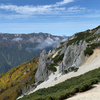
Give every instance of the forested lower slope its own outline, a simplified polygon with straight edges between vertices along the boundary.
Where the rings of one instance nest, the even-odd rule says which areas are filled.
[[[18,96],[22,94],[22,92],[24,92],[23,88],[26,88],[26,91],[30,89],[31,87],[32,89],[32,85],[35,81],[34,77],[37,68],[37,64],[39,57],[34,59],[33,59],[27,62],[20,64],[22,65],[17,66],[14,68],[13,68],[7,72],[3,74],[0,75],[0,100],[15,100]]]

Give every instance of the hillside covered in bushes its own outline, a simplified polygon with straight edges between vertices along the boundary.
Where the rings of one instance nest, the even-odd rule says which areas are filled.
[[[20,64],[22,65],[17,66],[14,68],[13,68],[7,72],[3,74],[0,75],[0,100],[14,100],[25,91],[24,89],[23,91],[23,88],[27,88],[26,89],[26,91],[30,89],[30,86],[32,89],[32,85],[35,81],[35,73],[37,68],[37,64],[39,57],[34,59],[33,59],[27,62]]]
[[[96,82],[100,82],[100,68],[99,68],[97,69],[96,69],[92,71],[86,73],[82,75],[75,77],[72,78],[67,80],[52,87],[41,89],[29,95],[27,95],[20,99],[18,100],[63,100],[73,95],[78,92],[82,92],[88,90],[89,88],[90,90],[92,85],[98,83]]]

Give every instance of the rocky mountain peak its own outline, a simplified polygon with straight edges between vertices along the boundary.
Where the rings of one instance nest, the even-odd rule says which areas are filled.
[[[51,62],[51,60],[47,55],[45,50],[44,49],[40,55],[40,58],[38,63],[38,67],[37,71],[35,75],[35,82],[43,81],[47,79],[49,75],[50,74],[48,69],[49,65]]]

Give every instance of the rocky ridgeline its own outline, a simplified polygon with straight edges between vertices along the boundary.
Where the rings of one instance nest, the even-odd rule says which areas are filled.
[[[93,34],[96,35],[94,34],[99,34],[100,32],[100,28],[98,28],[98,30]]]
[[[59,56],[60,57],[62,55],[64,55],[62,60],[61,60],[56,63],[59,67],[59,73],[65,73],[65,71],[69,72],[73,70],[68,70],[72,68],[74,69],[77,68],[77,69],[86,62],[87,58],[87,56],[85,56],[84,52],[88,46],[88,44],[97,43],[99,43],[100,39],[99,32],[100,34],[100,28],[96,29],[95,30],[97,31],[91,30],[88,31],[88,30],[84,32],[82,33],[81,31],[80,35],[81,33],[83,36],[83,33],[86,34],[82,37],[84,38],[82,40],[78,40],[74,41],[75,42],[70,45],[67,45],[69,42],[70,41],[74,39],[74,40],[78,37],[79,33],[78,33],[77,33],[72,36],[68,38],[67,39],[65,42],[59,44],[57,48],[54,49],[49,51],[47,55],[45,51],[44,51],[41,53],[38,65],[38,67],[35,77],[35,81],[37,82],[41,81],[45,81],[48,77],[50,75],[49,66],[51,63],[55,63],[53,59]],[[87,34],[88,34],[88,38],[87,39]],[[86,33],[87,31],[88,33]]]

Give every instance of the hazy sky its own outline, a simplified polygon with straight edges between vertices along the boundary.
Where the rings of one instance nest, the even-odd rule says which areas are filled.
[[[77,32],[83,31],[89,29],[91,29],[97,27],[100,23],[100,0],[0,0],[0,32],[5,33],[29,33],[36,32],[36,33],[40,32],[49,33],[55,35],[65,35],[69,36]]]

